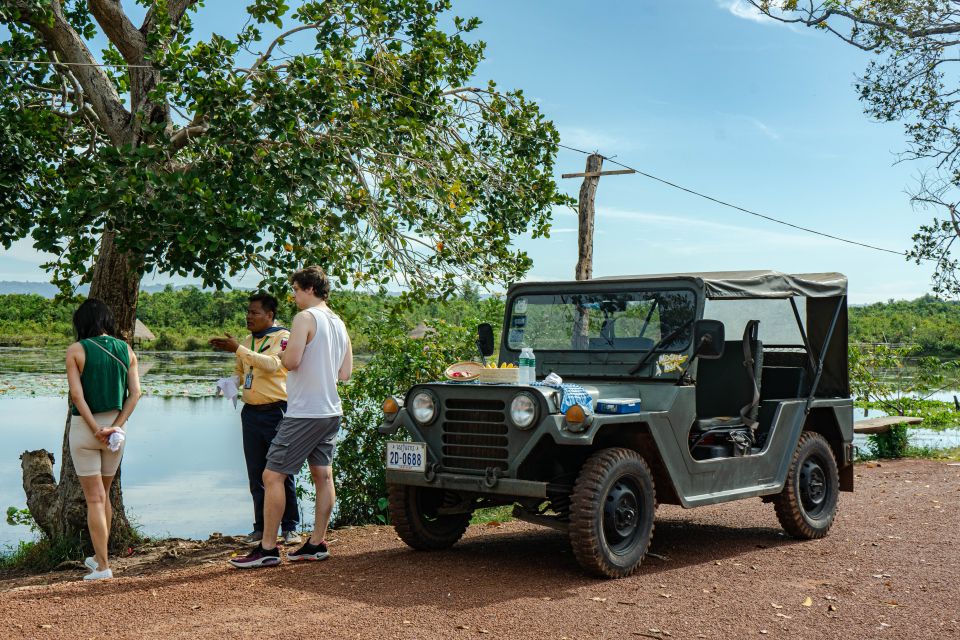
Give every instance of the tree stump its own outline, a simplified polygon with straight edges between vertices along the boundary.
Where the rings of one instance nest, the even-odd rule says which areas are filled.
[[[51,540],[81,540],[87,548],[91,550],[86,520],[86,503],[69,451],[69,435],[70,415],[68,410],[62,449],[62,464],[58,483],[53,474],[54,454],[43,449],[25,452],[20,456],[23,482],[28,510],[42,532]],[[124,549],[136,536],[126,517],[123,504],[119,469],[111,487],[110,498],[113,509],[113,520],[109,546],[114,550]]]

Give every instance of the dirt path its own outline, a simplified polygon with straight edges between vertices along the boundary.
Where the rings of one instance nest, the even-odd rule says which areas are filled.
[[[188,567],[159,569],[98,584],[75,582],[10,589],[0,594],[0,638],[20,638],[302,638],[584,638],[925,638],[960,637],[957,533],[960,529],[960,466],[928,461],[899,461],[857,467],[857,493],[842,495],[840,516],[827,539],[802,543],[783,537],[770,505],[754,500],[687,511],[667,506],[660,508],[652,553],[636,576],[618,581],[595,580],[581,575],[561,534],[522,523],[471,527],[466,538],[451,551],[429,554],[409,551],[386,526],[336,531],[329,562],[241,572],[208,557]]]

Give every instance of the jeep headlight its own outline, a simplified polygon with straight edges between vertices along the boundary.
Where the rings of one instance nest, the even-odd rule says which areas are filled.
[[[432,422],[436,416],[437,404],[433,394],[425,391],[421,391],[414,396],[411,405],[410,411],[414,419],[422,425],[426,425]]]
[[[534,399],[528,394],[524,393],[520,393],[514,397],[510,405],[510,419],[515,426],[520,429],[525,429],[530,427],[534,422],[537,411],[537,405]]]

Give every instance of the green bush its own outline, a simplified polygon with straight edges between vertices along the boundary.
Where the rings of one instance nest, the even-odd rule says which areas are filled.
[[[413,384],[442,379],[442,371],[453,362],[475,356],[475,327],[480,322],[500,322],[499,309],[491,305],[489,315],[497,314],[496,318],[486,317],[464,318],[456,325],[440,320],[427,320],[427,324],[435,330],[422,339],[407,338],[409,323],[398,315],[386,313],[379,318],[377,332],[369,335],[372,358],[363,368],[354,371],[352,380],[340,388],[345,414],[342,436],[338,443],[334,469],[337,492],[337,504],[334,521],[335,526],[372,523],[386,523],[385,438],[377,430],[382,420],[381,402],[390,395],[403,394]],[[392,439],[402,439],[407,434],[397,433]],[[309,476],[300,480],[303,485],[309,483]]]
[[[908,445],[908,426],[901,424],[891,426],[888,431],[868,436],[868,441],[872,450],[873,455],[878,458],[889,459],[902,458],[906,456]]]
[[[171,351],[176,350],[177,346],[173,338],[165,332],[160,332],[156,339],[151,342],[147,345],[148,350],[165,351]]]

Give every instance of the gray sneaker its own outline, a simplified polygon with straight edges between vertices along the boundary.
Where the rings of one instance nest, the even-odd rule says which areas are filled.
[[[291,546],[299,545],[302,540],[300,535],[296,531],[290,530],[292,531],[283,531],[281,538],[282,544],[286,545]]]
[[[248,534],[243,538],[243,542],[252,545],[258,545],[262,541],[263,533],[264,532],[255,530]]]

